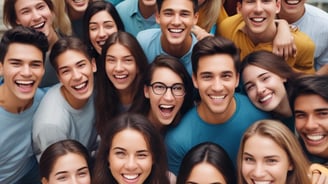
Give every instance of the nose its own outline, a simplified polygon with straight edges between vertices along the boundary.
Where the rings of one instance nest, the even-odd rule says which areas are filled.
[[[175,24],[180,24],[181,23],[181,19],[179,14],[175,14],[173,18],[173,19],[172,23]]]
[[[72,72],[72,76],[74,80],[78,80],[81,79],[82,76],[81,72],[76,69],[73,69]]]
[[[137,167],[137,163],[134,157],[132,156],[131,155],[128,159],[126,164],[125,165],[126,169],[130,171],[132,171],[136,169]]]
[[[215,80],[213,86],[212,84],[212,89],[216,91],[221,91],[223,89],[223,85],[222,82],[218,76]]]
[[[259,0],[257,1],[255,6],[257,6],[255,8],[256,12],[260,12],[263,11],[263,5],[261,0]]]
[[[122,62],[120,60],[116,62],[115,67],[114,66],[115,71],[122,71],[124,67],[123,66]]]
[[[264,93],[266,91],[266,87],[264,85],[257,83],[256,85],[255,83],[257,90],[257,92],[260,94]]]
[[[265,176],[265,167],[261,164],[263,163],[258,163],[253,167],[255,167],[253,171],[253,173],[252,173],[255,178],[260,178],[264,176]]]
[[[98,37],[101,37],[102,38],[107,36],[106,32],[103,26],[100,26],[98,33]]]
[[[34,9],[33,11],[32,9],[32,20],[36,21],[37,20],[38,20],[42,17],[38,11]]]
[[[21,74],[26,77],[28,77],[32,75],[31,69],[29,65],[24,65],[22,69]]]
[[[173,96],[172,89],[171,88],[167,88],[166,92],[164,93],[163,98],[168,101],[170,101],[174,99],[174,94]]]
[[[309,116],[306,121],[305,127],[307,128],[305,129],[312,130],[318,128],[319,124],[318,125],[317,120],[313,115],[309,115]]]

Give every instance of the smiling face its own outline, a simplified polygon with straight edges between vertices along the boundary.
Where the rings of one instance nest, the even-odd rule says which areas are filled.
[[[151,108],[148,115],[152,122],[157,123],[161,126],[163,126],[171,124],[179,111],[182,105],[184,100],[184,96],[174,96],[172,93],[172,89],[167,89],[166,93],[162,95],[158,95],[154,93],[151,86],[144,86],[144,93],[145,97],[149,99]],[[165,84],[167,86],[171,86],[175,84],[183,84],[182,79],[175,73],[170,69],[163,67],[161,67],[154,70],[152,77],[151,84],[158,82]]]
[[[306,149],[312,154],[320,157],[327,158],[328,156],[328,102],[318,95],[312,94],[307,95],[303,95],[299,96],[295,99],[294,105],[295,121],[295,126],[297,131],[301,137],[305,144]]]
[[[113,138],[111,147],[110,147],[108,159],[109,164],[109,168],[113,176],[118,183],[123,184],[127,184],[131,183],[138,184],[143,184],[150,174],[152,167],[152,155],[149,146],[145,140],[144,136],[139,132],[135,130],[131,129],[124,129],[116,134]]]
[[[42,32],[48,37],[52,34],[54,34],[54,30],[52,26],[53,24],[53,19],[54,17],[46,2],[42,0],[17,0],[15,4],[15,12],[17,17],[16,22],[19,25],[30,27],[34,29]]]
[[[191,28],[197,23],[198,17],[198,13],[194,12],[193,2],[190,0],[178,0],[180,1],[172,0],[164,0],[160,12],[156,16],[156,20],[158,24],[160,24],[162,35],[161,40],[164,45],[181,45],[185,46],[191,44],[192,40],[191,33]]]
[[[290,162],[286,151],[282,149],[279,145],[270,138],[266,136],[255,134],[246,140],[244,144],[244,149],[242,153],[242,163],[241,170],[243,177],[248,184],[255,184],[259,183],[264,184],[285,184],[287,179],[287,172],[293,169],[293,167]]]
[[[98,54],[101,54],[101,51],[102,47],[109,36],[115,32],[119,31],[118,30],[117,26],[113,18],[106,10],[102,10],[92,16],[89,22],[89,35],[92,46],[93,46]]]
[[[214,166],[206,162],[202,162],[194,166],[188,178],[187,179],[186,184],[226,184],[226,182],[221,172],[217,170]]]
[[[275,111],[273,112],[279,111],[282,105],[288,104],[288,100],[285,87],[284,88],[284,83],[286,80],[275,74],[262,68],[252,65],[248,65],[244,70],[242,74],[245,89],[249,98],[255,106],[264,111]]]
[[[65,0],[65,1],[68,6],[70,11],[72,11],[80,13],[85,12],[86,8],[87,8],[89,1],[90,0]]]
[[[3,94],[5,94],[7,98],[20,100],[31,101],[34,96],[38,86],[44,74],[44,70],[43,55],[39,49],[34,46],[26,44],[16,43],[11,43],[9,47],[3,62],[0,62],[0,75],[2,75],[4,79],[4,83],[0,86],[7,92]]]
[[[199,58],[197,73],[192,76],[193,82],[195,87],[198,88],[201,101],[198,107],[198,112],[202,118],[206,121],[210,118],[216,119],[218,121],[217,117],[221,117],[219,121],[227,119],[231,117],[235,110],[234,93],[239,81],[239,75],[235,69],[233,60],[231,56],[226,54],[216,54],[214,55],[204,56]]]
[[[136,61],[134,57],[128,49],[124,46],[118,43],[115,43],[108,48],[106,55],[105,66],[106,72],[108,79],[112,82],[116,89],[120,91],[125,92],[133,93],[131,86],[132,86],[138,72]]]
[[[73,153],[69,153],[65,155],[58,158],[50,174],[49,175],[49,181],[44,178],[42,179],[42,183],[45,184],[90,184],[91,180],[89,171],[88,166],[86,161],[81,155]]]
[[[58,56],[56,60],[58,77],[63,86],[61,90],[66,99],[72,107],[79,106],[80,103],[84,105],[92,94],[94,85],[94,78],[93,74],[96,70],[96,67],[94,61],[90,61],[86,56],[86,55],[78,51],[72,50],[67,50]]]
[[[246,24],[246,32],[249,34],[261,35],[264,38],[266,34],[271,35],[273,31],[274,33],[276,29],[276,28],[274,20],[276,16],[276,15],[280,10],[280,0],[243,0],[242,3],[238,3],[238,8],[237,8],[239,12],[243,17],[244,21]]]

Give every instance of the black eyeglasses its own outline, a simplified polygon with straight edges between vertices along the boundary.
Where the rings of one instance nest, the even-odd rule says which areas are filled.
[[[171,93],[175,96],[184,96],[185,94],[185,90],[184,85],[180,83],[176,83],[171,86],[167,86],[163,83],[159,82],[155,82],[149,85],[152,89],[153,93],[157,95],[161,95],[165,94],[168,88],[171,89]]]

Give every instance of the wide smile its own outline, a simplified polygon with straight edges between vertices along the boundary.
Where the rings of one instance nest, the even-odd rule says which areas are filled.
[[[265,21],[267,19],[264,17],[252,17],[250,18],[249,18],[251,22],[256,23],[254,24],[259,24]]]
[[[72,86],[72,88],[78,91],[81,91],[87,88],[88,84],[88,81],[86,81],[77,85]]]
[[[15,83],[20,90],[22,90],[22,92],[30,92],[30,91],[33,87],[35,83],[35,81],[31,80],[16,80]]]
[[[289,5],[296,5],[300,3],[301,2],[303,1],[301,0],[285,0],[285,3]]]
[[[270,181],[258,181],[252,180],[254,184],[270,184],[272,182]]]
[[[313,134],[304,134],[304,136],[305,136],[307,140],[315,142],[318,142],[322,140],[326,137],[326,134],[320,133],[315,133]]]
[[[135,183],[138,179],[141,174],[122,174],[123,179],[130,183]]]
[[[264,103],[269,101],[273,96],[273,94],[271,93],[269,94],[267,94],[267,95],[260,98],[259,101],[259,102],[263,104]]]
[[[45,26],[46,22],[44,20],[43,22],[36,24],[32,26],[30,27],[37,30],[40,29],[41,29]]]
[[[172,113],[175,107],[174,105],[166,105],[162,104],[158,106],[160,107],[159,108],[161,113],[164,117],[168,118],[172,116]]]

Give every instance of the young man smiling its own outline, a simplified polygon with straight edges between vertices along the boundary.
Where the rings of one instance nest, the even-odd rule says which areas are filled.
[[[192,27],[197,24],[198,16],[198,0],[157,0],[157,5],[158,11],[156,14],[156,22],[160,25],[160,29],[149,29],[138,33],[137,38],[143,49],[148,59],[148,62],[152,62],[156,56],[160,54],[164,54],[173,56],[177,58],[183,63],[190,75],[191,75],[192,71],[191,66],[191,53],[193,46],[197,41],[197,39],[191,32]]]
[[[94,81],[94,73],[96,70],[96,66],[94,60],[88,55],[87,48],[78,38],[70,37],[65,37],[56,42],[51,51],[50,56],[50,62],[54,67],[61,83],[50,88],[42,100],[38,109],[35,114],[33,121],[33,148],[39,159],[40,154],[51,144],[63,139],[73,139],[80,142],[92,152],[96,147],[96,132],[94,124],[95,116],[93,95]]]
[[[281,5],[281,0],[239,0],[237,9],[238,13],[237,15],[227,18],[219,25],[219,31],[221,35],[233,41],[241,50],[240,58],[242,59],[251,52],[259,50],[273,51],[273,41],[278,30],[275,20],[276,14],[279,13]],[[293,69],[299,72],[310,73],[314,73],[314,52],[315,46],[312,40],[305,34],[295,29],[290,29],[291,33],[294,38],[294,41],[297,48],[297,52],[295,57],[289,57],[286,61]]]
[[[169,170],[177,175],[182,160],[185,154],[194,146],[203,142],[210,141],[220,145],[225,149],[232,160],[236,160],[240,140],[243,133],[252,123],[260,119],[269,118],[267,114],[255,108],[246,96],[235,93],[235,89],[238,85],[239,81],[239,70],[240,64],[239,55],[239,51],[231,41],[221,37],[206,37],[198,42],[193,48],[192,57],[192,65],[193,73],[192,77],[194,85],[199,91],[200,100],[194,108],[187,112],[178,125],[167,133],[165,140],[167,148],[169,165]]]
[[[31,137],[32,131],[32,118],[43,96],[43,92],[37,88],[41,81],[45,71],[44,66],[44,61],[46,53],[48,49],[48,44],[47,37],[42,33],[26,27],[18,26],[5,32],[0,43],[0,75],[3,76],[3,82],[0,86],[0,159],[0,183],[24,183],[29,184],[40,183],[38,167],[32,148],[32,141]]]

